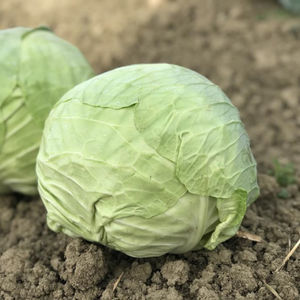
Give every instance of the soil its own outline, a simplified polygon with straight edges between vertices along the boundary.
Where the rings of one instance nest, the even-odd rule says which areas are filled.
[[[261,236],[262,242],[257,242],[235,236],[212,251],[203,250],[182,255],[167,255],[158,258],[135,259],[98,245],[51,232],[45,222],[45,210],[40,199],[14,195],[0,197],[0,299],[171,299],[276,299],[274,293],[278,292],[278,299],[300,299],[300,250],[296,251],[280,271],[276,271],[291,247],[298,241],[300,232],[300,52],[300,18],[284,12],[275,0],[225,0],[144,0],[66,0],[62,1],[12,0],[0,2],[0,27],[49,25],[58,35],[79,46],[98,73],[122,65],[144,62],[171,62],[191,68],[206,76],[221,87],[239,109],[252,143],[252,148],[258,163],[261,196],[248,210],[240,230]],[[275,158],[284,163],[291,162],[296,168],[297,176],[294,184],[288,186],[285,198],[280,198],[277,193],[283,190],[269,173]]]

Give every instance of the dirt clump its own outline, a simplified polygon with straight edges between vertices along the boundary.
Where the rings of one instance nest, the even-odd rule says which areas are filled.
[[[167,281],[168,285],[173,285],[177,284],[178,285],[182,285],[187,282],[189,273],[189,267],[188,263],[182,260],[178,260],[174,261],[167,262],[162,266],[161,271],[162,275]]]

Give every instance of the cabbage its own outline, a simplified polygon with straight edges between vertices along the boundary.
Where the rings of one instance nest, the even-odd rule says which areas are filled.
[[[134,257],[153,257],[169,253],[181,253],[202,248],[212,249],[235,234],[239,227],[247,207],[257,198],[259,191],[257,183],[256,163],[249,147],[249,140],[237,110],[223,92],[209,80],[195,72],[179,66],[166,64],[142,64],[118,68],[95,77],[77,86],[64,95],[51,112],[47,120],[37,161],[38,188],[48,212],[47,217],[48,226],[54,231],[100,243]]]
[[[300,13],[300,0],[279,0],[279,1],[284,8],[293,13]]]
[[[46,28],[29,29],[20,27],[6,30],[0,30],[0,147],[0,193],[5,193],[13,191],[29,194],[37,194],[37,188],[35,170],[35,163],[43,128],[44,122],[52,106],[64,93],[77,84],[93,76],[93,71],[78,49],[56,36]]]

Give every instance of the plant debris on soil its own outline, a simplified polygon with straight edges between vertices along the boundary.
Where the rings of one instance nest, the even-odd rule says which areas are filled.
[[[184,299],[300,299],[300,253],[299,248],[291,252],[296,246],[300,236],[300,50],[300,18],[283,11],[275,0],[225,0],[125,0],[67,0],[61,1],[11,0],[0,2],[0,29],[17,26],[34,27],[43,24],[50,26],[57,34],[75,44],[82,50],[98,73],[118,66],[144,62],[165,62],[178,64],[193,69],[206,76],[223,89],[239,109],[252,143],[252,148],[258,163],[261,196],[248,210],[238,235],[220,245],[213,251],[202,250],[179,255],[170,254],[157,258],[135,259],[102,246],[52,232],[47,228],[45,209],[39,197],[31,198],[15,195],[0,197],[0,299],[167,299],[171,300]],[[274,159],[284,166],[293,166],[293,177],[283,178],[274,167]]]

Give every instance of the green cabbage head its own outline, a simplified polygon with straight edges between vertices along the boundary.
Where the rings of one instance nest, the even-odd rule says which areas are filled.
[[[56,36],[47,28],[32,29],[19,27],[0,31],[0,193],[7,193],[13,191],[29,194],[37,194],[37,187],[35,171],[35,164],[45,119],[54,103],[66,92],[77,84],[93,76],[93,71],[83,56],[77,48]]]
[[[300,0],[279,0],[280,4],[281,3],[284,8],[293,13],[299,14],[300,12]]]
[[[237,110],[223,92],[209,80],[195,72],[179,66],[166,64],[143,64],[123,67],[105,73],[78,85],[63,96],[48,117],[37,162],[37,168],[39,191],[48,212],[47,217],[48,225],[52,230],[103,244],[134,257],[153,257],[169,253],[181,253],[202,248],[212,249],[235,234],[239,227],[247,208],[258,196],[256,165],[249,146],[249,140]]]

